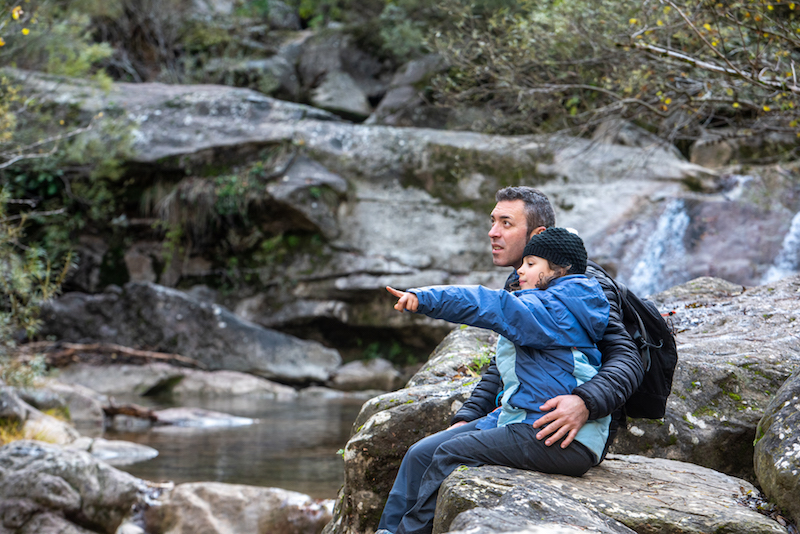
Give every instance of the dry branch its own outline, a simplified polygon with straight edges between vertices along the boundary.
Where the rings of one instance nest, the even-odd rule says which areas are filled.
[[[117,354],[136,359],[166,361],[201,369],[207,369],[206,365],[196,360],[179,354],[158,352],[135,349],[116,344],[104,343],[83,344],[77,343],[43,341],[30,343],[19,348],[27,352],[41,351],[47,353],[48,364],[57,367],[63,366],[81,360],[80,354],[111,354],[116,359]]]

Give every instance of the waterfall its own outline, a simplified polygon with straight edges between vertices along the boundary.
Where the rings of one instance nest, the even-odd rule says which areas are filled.
[[[772,283],[790,275],[795,274],[800,270],[800,211],[793,218],[789,230],[784,238],[781,249],[774,261],[762,279],[762,284]]]
[[[683,259],[685,255],[684,236],[691,220],[686,212],[683,200],[673,199],[666,206],[658,221],[654,232],[648,237],[639,260],[636,264],[629,279],[627,284],[633,291],[642,296],[649,295],[669,287],[673,283],[665,275],[665,267],[668,263],[673,266],[683,266]]]

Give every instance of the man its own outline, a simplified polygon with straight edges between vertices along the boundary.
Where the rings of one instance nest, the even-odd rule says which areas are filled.
[[[603,339],[597,344],[603,355],[603,366],[594,378],[575,389],[572,395],[562,395],[549,400],[543,407],[548,413],[535,422],[533,426],[542,429],[537,435],[537,439],[545,439],[545,444],[549,446],[563,439],[560,446],[567,447],[587,420],[594,420],[612,414],[612,423],[606,453],[624,416],[620,408],[639,386],[644,374],[644,366],[635,345],[623,325],[618,296],[612,282],[596,269],[589,266],[585,275],[598,279],[611,305],[609,324]],[[497,204],[491,214],[491,227],[489,234],[491,242],[493,263],[498,266],[515,268],[506,281],[506,290],[512,291],[518,288],[517,268],[521,265],[523,248],[531,237],[556,224],[552,206],[544,194],[531,187],[519,186],[500,189],[496,195]],[[463,424],[484,415],[494,408],[494,400],[500,386],[498,371],[493,362],[470,398],[452,420],[453,425]]]
[[[605,455],[624,416],[621,407],[638,387],[644,375],[644,367],[637,350],[622,322],[618,296],[612,282],[596,269],[588,267],[585,274],[598,280],[610,304],[609,322],[603,338],[597,345],[602,354],[602,368],[592,379],[575,388],[571,395],[561,395],[547,401],[541,408],[546,414],[533,423],[533,427],[540,430],[535,437],[549,447],[554,444],[567,449],[585,422],[612,415],[608,441],[600,461]],[[452,450],[462,432],[470,432],[478,421],[496,408],[496,400],[502,389],[502,380],[493,359],[489,368],[469,398],[453,418],[448,429],[423,439],[412,446],[404,458],[379,522],[379,533],[413,532],[429,532],[431,524],[417,524],[410,528],[408,517],[402,526],[404,515],[417,503],[422,477],[432,462],[435,452],[446,444]],[[519,289],[516,269],[521,266],[525,247],[531,237],[555,225],[555,215],[547,197],[534,188],[520,186],[501,189],[496,195],[497,204],[491,214],[490,238],[494,265],[515,268],[507,279],[505,289],[509,291]]]

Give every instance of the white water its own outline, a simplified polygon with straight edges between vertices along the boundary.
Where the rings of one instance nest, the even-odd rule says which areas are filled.
[[[776,257],[774,262],[762,279],[762,284],[772,283],[800,271],[800,211],[793,218],[789,230],[784,238],[781,249]]]
[[[685,264],[684,260],[685,256],[684,236],[691,220],[685,210],[684,202],[678,199],[674,199],[668,202],[657,223],[656,229],[647,239],[641,256],[626,284],[636,293],[643,296],[653,294],[670,286],[674,283],[665,274],[665,265],[682,268]]]

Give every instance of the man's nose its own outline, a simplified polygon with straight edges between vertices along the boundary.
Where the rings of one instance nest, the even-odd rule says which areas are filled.
[[[498,231],[498,225],[494,224],[491,227],[489,233],[488,231],[488,236],[491,237],[498,237],[501,235]]]

